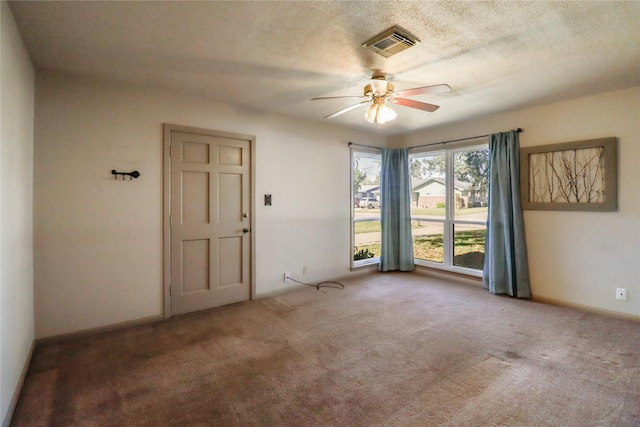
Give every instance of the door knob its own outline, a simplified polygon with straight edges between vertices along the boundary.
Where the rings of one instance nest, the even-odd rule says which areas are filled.
[[[243,233],[247,233],[251,230],[249,228],[243,228]]]

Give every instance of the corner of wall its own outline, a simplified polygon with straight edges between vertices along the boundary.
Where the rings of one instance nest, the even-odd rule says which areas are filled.
[[[406,144],[406,138],[404,134],[400,134],[396,135],[390,135],[386,140],[386,146],[390,148],[400,148],[405,146]]]
[[[34,105],[34,69],[19,33],[11,11],[7,2],[3,0],[0,4],[0,90],[2,94],[0,100],[0,286],[0,419],[4,425],[9,425],[29,364],[34,344],[33,267],[33,151]]]

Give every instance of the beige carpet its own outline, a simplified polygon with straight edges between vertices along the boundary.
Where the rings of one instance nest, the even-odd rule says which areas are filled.
[[[344,282],[345,290],[307,288],[278,297],[239,304],[178,317],[158,324],[102,334],[66,343],[42,346],[36,350],[12,424],[16,426],[622,426],[640,426],[640,323],[492,295],[476,286],[451,283],[415,274],[382,273]]]

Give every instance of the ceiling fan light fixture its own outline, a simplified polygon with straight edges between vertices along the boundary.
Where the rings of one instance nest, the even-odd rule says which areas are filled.
[[[382,124],[392,120],[396,118],[397,114],[391,108],[384,104],[384,101],[379,103],[375,103],[370,106],[365,113],[365,120],[370,123],[374,124]]]
[[[451,92],[451,88],[445,84],[427,86],[401,90],[394,93],[394,85],[387,81],[384,74],[378,71],[375,71],[369,83],[364,88],[364,94],[360,96],[351,95],[347,96],[340,96],[320,97],[312,98],[312,100],[347,98],[370,98],[367,100],[362,100],[325,117],[326,120],[343,114],[371,102],[365,112],[364,117],[367,122],[381,125],[396,118],[397,114],[392,109],[385,105],[385,101],[395,104],[428,112],[435,112],[440,106],[406,98],[403,97],[423,94]]]
[[[376,119],[378,107],[376,104],[372,104],[366,111],[364,115],[366,121],[370,123],[374,123]]]
[[[377,119],[377,123],[380,124],[385,123],[394,119],[397,117],[397,113],[394,111],[389,107],[384,104],[381,104],[378,108]]]

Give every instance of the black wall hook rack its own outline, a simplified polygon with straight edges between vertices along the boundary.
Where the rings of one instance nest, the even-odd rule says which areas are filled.
[[[111,172],[114,176],[116,180],[120,174],[121,175],[123,180],[125,179],[125,176],[129,176],[131,181],[133,178],[137,178],[141,175],[140,174],[137,170],[132,172],[117,172],[116,170],[112,170]]]

